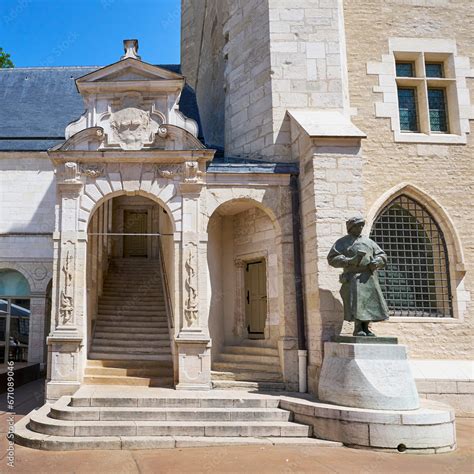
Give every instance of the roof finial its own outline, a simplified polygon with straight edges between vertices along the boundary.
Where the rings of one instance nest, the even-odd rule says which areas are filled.
[[[122,61],[124,59],[131,58],[139,60],[141,60],[141,58],[138,54],[138,40],[136,39],[125,39],[124,41],[123,39],[124,50],[125,54],[121,57]]]

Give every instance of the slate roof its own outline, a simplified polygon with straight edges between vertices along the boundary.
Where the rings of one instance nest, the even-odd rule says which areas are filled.
[[[64,130],[69,123],[78,119],[84,113],[84,106],[82,98],[76,88],[75,79],[97,70],[100,66],[82,67],[56,67],[14,68],[0,69],[0,151],[40,151],[45,150],[64,141]],[[186,85],[183,91],[180,101],[180,110],[188,117],[196,120],[201,131],[199,114],[195,95],[193,89]],[[158,66],[180,74],[180,65],[161,65]]]

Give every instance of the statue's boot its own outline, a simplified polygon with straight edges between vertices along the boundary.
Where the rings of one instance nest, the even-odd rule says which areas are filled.
[[[362,328],[366,335],[369,336],[376,337],[376,336],[369,328],[369,322],[362,322]]]
[[[363,329],[363,323],[360,321],[356,319],[354,322],[354,327],[353,336],[366,336],[366,334],[364,330]]]

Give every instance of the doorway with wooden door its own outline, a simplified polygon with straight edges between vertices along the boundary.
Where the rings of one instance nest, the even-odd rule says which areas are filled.
[[[148,211],[130,210],[124,210],[124,229],[123,252],[123,257],[127,258],[130,257],[141,257],[148,258],[148,243],[147,239],[148,219]]]
[[[266,263],[264,259],[260,259],[246,264],[245,271],[245,310],[248,336],[249,339],[265,339],[265,326],[267,315]]]

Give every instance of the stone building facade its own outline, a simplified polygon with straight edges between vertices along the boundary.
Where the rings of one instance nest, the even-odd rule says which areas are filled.
[[[429,0],[425,1],[259,0],[252,1],[182,0],[182,68],[149,65],[138,56],[136,42],[126,41],[124,57],[107,67],[22,69],[0,72],[5,91],[0,130],[1,203],[0,274],[10,325],[19,298],[30,300],[27,362],[41,362],[48,367],[47,395],[50,400],[72,393],[94,373],[91,360],[115,359],[113,353],[129,351],[135,360],[171,360],[173,385],[180,389],[201,389],[216,386],[251,386],[316,392],[325,340],[352,329],[343,325],[338,276],[325,259],[332,243],[345,233],[345,219],[354,215],[367,216],[366,231],[378,234],[396,262],[384,278],[393,317],[375,327],[378,334],[396,336],[408,347],[411,359],[426,362],[425,369],[438,371],[445,361],[455,371],[472,359],[472,195],[472,68],[472,31],[466,19],[470,1]],[[110,278],[114,268],[135,255],[155,263],[166,310],[169,351],[141,350],[97,333],[108,317],[106,288],[119,288]],[[431,398],[454,400],[464,410],[472,376],[435,378],[420,372],[420,392]],[[8,292],[15,271],[28,282],[29,294]],[[114,322],[122,324],[137,302],[132,300]],[[127,224],[145,239],[130,242]],[[397,260],[405,251],[410,254],[410,263]]]

